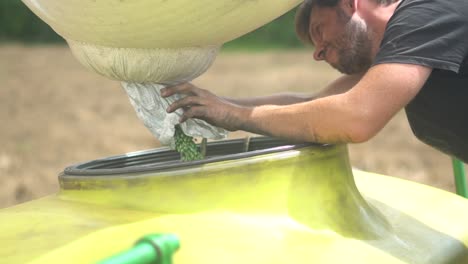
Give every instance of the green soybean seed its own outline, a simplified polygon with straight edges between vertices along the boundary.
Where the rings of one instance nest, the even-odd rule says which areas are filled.
[[[193,140],[193,138],[185,134],[179,125],[175,125],[175,150],[179,152],[181,157],[182,162],[183,161],[190,161],[203,159],[203,157],[196,144]]]

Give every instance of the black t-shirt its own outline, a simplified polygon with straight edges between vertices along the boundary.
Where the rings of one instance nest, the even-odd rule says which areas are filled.
[[[405,108],[410,125],[415,135],[422,141],[448,154],[468,162],[468,0],[403,0],[399,5],[388,23],[380,49],[373,64],[393,63],[414,64],[427,66],[433,69],[432,73],[425,84],[416,96]]]

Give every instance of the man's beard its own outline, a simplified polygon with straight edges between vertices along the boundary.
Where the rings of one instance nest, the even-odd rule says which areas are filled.
[[[372,63],[372,43],[366,26],[363,21],[357,21],[354,19],[350,19],[346,25],[343,33],[337,40],[335,44],[339,61],[331,66],[344,74],[353,74],[365,72],[369,69]]]

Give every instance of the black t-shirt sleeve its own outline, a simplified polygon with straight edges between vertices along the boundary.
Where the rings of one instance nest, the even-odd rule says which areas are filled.
[[[381,45],[380,49],[375,59],[373,64],[394,63],[414,64],[426,66],[435,69],[450,70],[458,73],[459,69],[468,53],[468,0],[403,0],[388,23]]]

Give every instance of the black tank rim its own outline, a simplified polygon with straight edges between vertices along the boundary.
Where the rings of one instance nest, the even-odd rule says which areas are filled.
[[[64,169],[60,177],[85,176],[98,176],[130,174],[150,172],[158,172],[193,167],[218,162],[242,159],[256,156],[276,153],[314,146],[318,148],[328,148],[332,145],[313,143],[293,143],[279,139],[268,137],[253,137],[249,139],[250,143],[250,147],[248,151],[242,151],[246,141],[245,139],[237,139],[209,142],[207,145],[207,157],[201,160],[185,162],[181,162],[179,154],[175,151],[165,147],[133,152],[84,162],[72,165]]]

